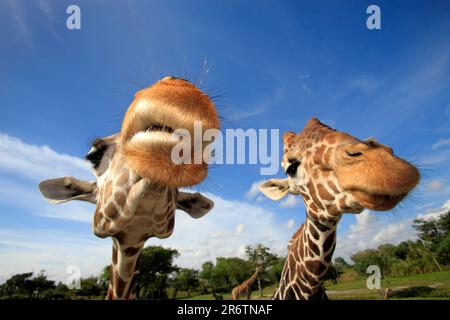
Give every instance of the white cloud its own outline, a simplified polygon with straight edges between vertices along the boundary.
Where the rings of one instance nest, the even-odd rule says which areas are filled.
[[[440,139],[432,145],[432,149],[436,149],[444,146],[449,146],[450,144],[450,139]]]
[[[372,75],[363,75],[358,77],[351,80],[351,81],[347,83],[348,88],[352,90],[360,90],[367,94],[370,94],[381,86],[381,85],[385,82],[381,80]]]
[[[231,233],[226,231],[216,231],[218,232],[214,232],[209,235],[209,238],[214,239],[224,239],[228,237],[230,237]]]
[[[265,198],[261,195],[256,198],[256,202],[262,202],[264,199]]]
[[[93,176],[88,163],[80,158],[57,153],[48,146],[37,146],[28,144],[15,137],[0,133],[0,185],[0,202],[25,211],[31,214],[47,217],[88,222],[92,221],[93,210],[93,206],[89,204],[80,202],[74,202],[57,205],[49,204],[41,195],[38,189],[38,184],[39,180],[71,175],[81,179],[93,180]],[[5,216],[10,212],[4,212]]]
[[[287,223],[286,224],[286,228],[290,229],[294,227],[295,226],[295,222],[294,219],[289,219]]]
[[[34,8],[27,5],[29,1],[9,0],[5,1],[9,15],[13,21],[12,26],[18,30],[17,34],[20,36],[20,39],[31,51],[35,51],[35,42],[33,38],[33,28],[30,22],[31,21],[28,10],[33,10],[33,14],[37,13]],[[55,16],[50,0],[33,0],[36,6],[45,17],[45,26],[49,29],[50,33],[55,39],[60,40],[60,37],[57,31],[58,20]]]
[[[450,211],[450,199],[443,204],[441,208],[433,209],[428,210],[428,211],[423,214],[420,214],[416,217],[418,218],[427,220],[434,219],[447,212]]]
[[[32,271],[36,273],[44,268],[50,279],[65,282],[69,274],[66,273],[68,265],[76,265],[80,267],[82,277],[100,274],[102,268],[110,263],[111,249],[111,239],[100,239],[93,236],[87,237],[83,234],[68,233],[59,231],[42,229],[40,230],[18,229],[0,229],[0,282],[2,282],[14,274],[28,272]]]
[[[14,23],[18,30],[22,40],[26,45],[29,49],[34,50],[34,46],[32,38],[31,30],[27,24],[27,18],[24,14],[26,9],[22,5],[22,3],[16,0],[9,0],[5,2],[7,4],[9,12],[9,16],[13,19]]]
[[[245,224],[238,224],[235,229],[235,234],[237,235],[241,235],[243,232],[245,228]]]
[[[292,195],[288,195],[284,200],[280,202],[280,206],[283,208],[290,208],[298,206],[300,203],[300,197],[298,196]]]
[[[43,12],[48,19],[54,19],[53,11],[51,5],[51,1],[47,0],[35,0],[35,2],[40,10]]]
[[[367,210],[366,210],[361,213],[362,214],[356,215],[356,224],[351,225],[350,228],[351,233],[350,236],[360,235],[363,234],[368,231],[368,230],[374,223],[376,219],[376,217]]]
[[[200,268],[202,263],[208,260],[214,261],[218,257],[245,256],[244,245],[262,243],[271,248],[273,254],[286,255],[286,245],[292,234],[289,230],[295,226],[295,220],[279,221],[274,213],[262,207],[243,201],[231,201],[212,194],[205,194],[215,202],[214,210],[197,221],[181,211],[177,211],[174,234],[169,238],[164,240],[154,239],[147,240],[147,245],[161,245],[178,249],[181,255],[175,262],[182,267]],[[67,265],[80,265],[83,275],[98,274],[103,267],[110,262],[110,241],[97,239],[92,233],[88,224],[83,223],[77,226],[83,228],[83,233],[77,234],[52,230],[37,229],[31,230],[16,230],[0,229],[0,281],[14,273],[46,269],[52,279],[65,280]],[[0,202],[32,214],[49,217],[91,222],[94,207],[90,204],[72,203],[57,206],[47,204],[38,192],[36,182],[43,177],[52,177],[70,172],[77,176],[90,174],[85,162],[79,158],[59,154],[48,147],[38,147],[24,143],[18,139],[2,134],[0,138],[0,152],[7,155],[9,160],[0,159]],[[356,217],[357,221],[346,233],[338,236],[338,242],[335,256],[347,257],[356,251],[373,247],[386,242],[397,242],[415,237],[411,225],[413,218],[389,223],[380,216],[366,211]],[[415,217],[426,218],[435,217],[450,209],[450,199],[442,207],[430,210]],[[258,193],[257,188],[260,182],[255,182],[247,193],[245,198],[254,199]],[[12,180],[11,174],[22,178]]]
[[[0,132],[0,134],[0,166],[0,170],[15,174],[21,175],[34,180],[37,180],[51,177],[71,175],[76,176],[81,179],[92,179],[93,176],[90,170],[90,166],[88,162],[79,158],[55,152],[49,146],[37,146],[28,144],[23,142],[19,139]]]
[[[423,214],[419,214],[413,217],[395,221],[393,222],[392,216],[385,216],[381,213],[374,213],[367,210],[356,216],[356,223],[351,225],[347,232],[342,234],[338,233],[336,249],[334,257],[340,256],[347,259],[353,254],[359,251],[371,248],[375,248],[380,245],[386,243],[391,243],[396,244],[407,240],[416,238],[416,232],[412,227],[413,220],[417,218],[427,219],[436,218],[450,210],[450,200],[447,200],[440,208],[430,209]]]
[[[425,185],[425,188],[429,191],[435,191],[442,190],[444,187],[444,183],[442,181],[438,180],[433,180],[431,181]]]
[[[312,91],[310,85],[307,83],[308,81],[311,77],[311,75],[307,73],[303,74],[300,74],[297,76],[300,81],[300,87],[302,91],[308,95],[310,95]]]
[[[245,257],[244,245],[262,243],[271,248],[272,252],[281,255],[286,255],[286,245],[292,234],[286,230],[286,224],[277,220],[274,213],[258,206],[242,201],[234,201],[226,200],[215,195],[207,194],[207,196],[215,202],[214,210],[198,220],[194,220],[183,212],[177,212],[174,233],[170,238],[162,240],[154,239],[147,240],[147,245],[159,244],[168,247],[176,248],[181,254],[176,263],[182,267],[200,268],[202,263],[208,260],[215,262],[216,257]]]
[[[259,186],[266,180],[259,180],[261,181],[254,182],[251,186],[249,190],[245,193],[244,198],[248,200],[252,200],[253,199],[257,196],[260,195]],[[262,197],[258,197],[257,201],[262,201],[263,198]]]
[[[228,121],[235,121],[254,117],[265,113],[273,107],[277,105],[284,97],[286,92],[286,87],[277,87],[271,92],[261,98],[255,103],[242,107],[226,112],[225,117]]]
[[[215,262],[216,257],[245,257],[244,247],[248,244],[262,243],[271,248],[272,252],[279,255],[285,255],[287,242],[292,235],[288,228],[294,227],[294,220],[290,220],[287,224],[277,221],[275,214],[263,208],[244,202],[226,200],[214,195],[207,194],[215,203],[214,211],[199,219],[193,219],[182,211],[177,211],[175,222],[175,229],[172,236],[163,240],[152,238],[147,241],[145,245],[160,245],[177,249],[181,255],[176,259],[176,264],[183,267],[200,268],[202,263],[208,260]],[[77,236],[56,231],[36,230],[30,233],[24,232],[16,234],[6,235],[0,231],[0,281],[15,272],[38,271],[45,268],[53,279],[62,280],[66,277],[66,266],[73,264],[80,265],[84,275],[98,274],[103,266],[110,263],[110,242],[98,239],[91,233],[90,228],[86,224],[85,232]],[[56,216],[58,207],[54,206]],[[90,219],[90,215],[86,214],[86,219]]]
[[[170,238],[162,240],[154,239],[147,240],[147,245],[159,244],[164,246],[176,248],[181,254],[176,262],[179,266],[200,268],[202,263],[207,260],[215,261],[215,257],[245,256],[245,245],[250,244],[263,243],[268,246],[277,254],[286,254],[286,245],[291,235],[286,229],[285,223],[277,221],[276,216],[270,211],[244,201],[232,201],[223,199],[215,195],[208,195],[215,203],[214,211],[199,219],[193,219],[183,212],[177,212],[174,234]],[[54,218],[91,222],[94,207],[89,203],[75,202],[58,205],[48,204],[38,191],[37,183],[40,179],[66,175],[72,175],[83,178],[90,175],[89,165],[82,160],[73,156],[59,154],[46,146],[36,146],[24,143],[19,139],[0,133],[0,151],[5,157],[0,158],[0,203],[19,210],[4,214],[15,214],[20,211],[30,214]],[[66,271],[67,266],[73,264],[80,266],[84,276],[99,273],[102,267],[110,262],[110,241],[97,239],[91,232],[90,225],[85,222],[76,226],[83,229],[83,233],[75,234],[52,230],[35,229],[31,231],[0,229],[0,281],[14,273],[46,269],[52,279],[65,280],[67,276]],[[256,197],[258,191],[256,182],[253,191],[249,193],[250,198]]]
[[[362,74],[355,77],[342,82],[342,84],[336,88],[334,100],[337,103],[346,98],[350,96],[356,92],[361,92],[369,96],[385,84],[385,80],[377,78],[377,77],[371,74]]]
[[[376,243],[381,243],[396,242],[400,241],[398,239],[399,235],[404,235],[406,230],[405,230],[407,226],[406,227],[404,223],[401,223],[397,224],[391,224],[382,229],[377,233],[374,235],[373,240]]]
[[[450,152],[444,150],[444,151],[439,152],[430,155],[426,154],[422,157],[418,158],[423,164],[430,165],[435,165],[450,161]]]
[[[40,193],[36,184],[28,184],[18,183],[9,179],[6,179],[0,176],[0,204],[4,204],[26,212],[30,214],[44,217],[71,220],[91,223],[94,211],[94,206],[91,204],[77,201],[55,205],[56,204],[50,204]],[[12,211],[7,211],[3,213],[4,216],[15,213]]]

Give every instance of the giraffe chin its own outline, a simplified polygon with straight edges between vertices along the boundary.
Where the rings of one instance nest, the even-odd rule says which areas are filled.
[[[397,204],[405,198],[406,194],[393,195],[383,194],[373,194],[360,190],[353,190],[349,192],[357,199],[359,204],[365,208],[372,210],[379,211],[385,211],[393,209]]]
[[[126,163],[138,176],[145,178],[157,183],[171,187],[186,187],[198,184],[206,178],[208,171],[208,165],[204,163],[197,164],[193,163],[186,163],[176,164],[172,159],[172,151],[174,147],[179,141],[169,131],[142,131],[137,133],[127,142],[123,146],[123,151]]]

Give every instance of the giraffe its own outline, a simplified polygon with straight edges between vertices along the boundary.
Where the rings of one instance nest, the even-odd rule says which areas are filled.
[[[323,279],[330,265],[336,242],[336,227],[343,213],[360,213],[365,209],[383,211],[392,209],[418,184],[420,177],[418,169],[404,160],[395,156],[392,149],[378,142],[374,139],[360,140],[346,133],[331,128],[312,117],[300,133],[286,132],[283,136],[284,143],[282,165],[287,177],[283,179],[270,179],[260,185],[260,191],[273,200],[279,200],[289,193],[302,196],[306,210],[306,221],[294,234],[288,245],[288,254],[277,290],[272,299],[309,299],[326,300],[327,296],[322,285]]]
[[[257,267],[255,271],[249,279],[245,280],[242,284],[238,285],[232,289],[232,299],[235,300],[239,300],[240,296],[245,296],[247,300],[250,300],[251,296],[251,288],[252,284],[256,281],[259,275],[261,270]]]
[[[136,299],[135,286],[139,272],[138,259],[146,240],[151,237],[166,238],[173,233],[176,208],[184,211],[194,218],[200,218],[213,208],[214,203],[199,193],[183,192],[177,188],[196,185],[205,179],[209,167],[203,158],[203,162],[175,164],[171,160],[171,151],[178,140],[173,134],[175,129],[182,128],[192,133],[194,129],[194,121],[201,121],[204,131],[211,128],[218,129],[220,124],[216,110],[211,100],[191,82],[177,77],[165,77],[151,86],[137,92],[124,117],[120,132],[95,140],[86,158],[92,165],[92,169],[96,177],[96,181],[82,181],[72,177],[64,177],[42,181],[39,186],[41,193],[53,203],[60,203],[72,200],[88,201],[96,205],[92,227],[94,234],[101,238],[112,237],[112,261],[107,299]]]

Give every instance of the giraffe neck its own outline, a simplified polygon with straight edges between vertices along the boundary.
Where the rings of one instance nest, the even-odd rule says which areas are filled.
[[[120,243],[117,239],[113,237],[113,245],[112,262],[110,276],[110,281],[106,299],[135,299],[136,297],[135,288],[139,273],[138,259],[143,248],[145,241],[140,242],[136,245],[131,245]]]
[[[331,220],[319,220],[313,219],[307,216],[306,222],[299,228],[290,241],[288,247],[288,254],[282,274],[278,289],[274,295],[273,299],[280,299],[284,300],[289,299],[317,299],[322,300],[327,298],[325,291],[322,285],[324,277],[328,271],[335,246],[336,238],[336,227],[339,219]]]
[[[258,270],[256,270],[253,274],[247,281],[249,286],[255,281],[257,280],[258,276],[260,271]]]
[[[237,286],[232,290],[232,294],[233,300],[235,300],[239,299],[239,296],[243,295],[247,295],[247,299],[250,299],[251,291],[251,286],[256,280],[257,279],[260,272],[259,270],[256,270],[249,279],[245,280],[242,284]]]
[[[146,239],[151,237],[166,238],[173,234],[177,189],[160,185],[139,177],[125,167],[118,170],[112,170],[111,174],[103,178],[100,183],[105,185],[98,197],[100,203],[105,205],[98,205],[94,216],[93,229],[96,235],[103,238],[111,236],[113,243],[113,249],[109,289],[106,299],[136,299],[134,288],[139,274],[138,260]]]

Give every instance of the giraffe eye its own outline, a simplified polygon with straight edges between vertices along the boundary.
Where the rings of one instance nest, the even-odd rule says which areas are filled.
[[[286,171],[286,174],[290,176],[290,177],[294,177],[297,171],[298,167],[300,164],[300,162],[299,161],[295,161],[289,165]]]
[[[360,152],[352,152],[346,151],[347,155],[351,157],[357,157],[362,155],[362,153]]]

